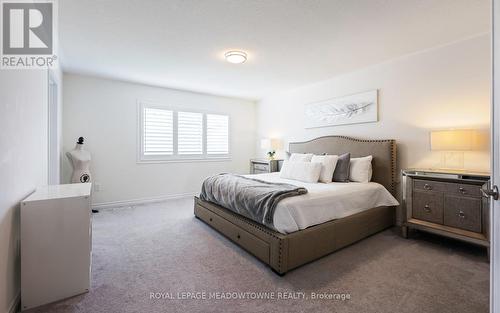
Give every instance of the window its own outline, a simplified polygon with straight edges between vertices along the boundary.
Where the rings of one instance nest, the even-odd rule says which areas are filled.
[[[212,155],[221,155],[229,153],[229,120],[228,116],[224,115],[207,114],[207,154]]]
[[[174,111],[150,108],[144,108],[143,117],[143,123],[144,127],[143,129],[144,147],[143,151],[144,155],[173,155],[173,112]]]
[[[229,158],[229,116],[227,115],[177,110],[164,106],[141,103],[139,106],[140,123],[139,128],[139,152],[138,161],[173,161],[209,159]]]
[[[203,114],[199,113],[187,112],[177,112],[178,136],[178,155],[203,155]]]

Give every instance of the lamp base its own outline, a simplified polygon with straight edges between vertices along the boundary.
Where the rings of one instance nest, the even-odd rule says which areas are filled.
[[[441,160],[440,169],[452,170],[463,171],[465,170],[464,165],[464,152],[443,152],[441,156]]]

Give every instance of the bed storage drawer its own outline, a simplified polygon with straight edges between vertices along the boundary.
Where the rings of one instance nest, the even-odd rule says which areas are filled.
[[[268,244],[264,241],[250,233],[238,227],[229,221],[215,213],[209,210],[197,210],[196,215],[201,219],[233,241],[238,243],[242,247],[263,261],[269,263],[270,249]]]

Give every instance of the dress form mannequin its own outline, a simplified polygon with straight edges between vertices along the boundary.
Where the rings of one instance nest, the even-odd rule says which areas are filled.
[[[78,141],[74,149],[66,153],[66,155],[70,161],[72,165],[73,169],[73,173],[71,179],[71,183],[87,183],[91,181],[91,177],[89,168],[90,166],[91,156],[89,152],[83,149],[84,137],[79,137]]]

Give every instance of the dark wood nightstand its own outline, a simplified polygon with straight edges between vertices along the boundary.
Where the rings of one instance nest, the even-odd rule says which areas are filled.
[[[422,230],[484,246],[489,248],[489,198],[483,197],[481,189],[488,189],[490,177],[488,173],[474,173],[446,171],[409,169],[402,171],[402,180],[403,236],[407,237],[409,228]]]
[[[271,160],[267,159],[251,159],[250,162],[250,173],[253,174],[265,173],[276,172],[280,170],[283,160],[279,159],[275,159]]]

